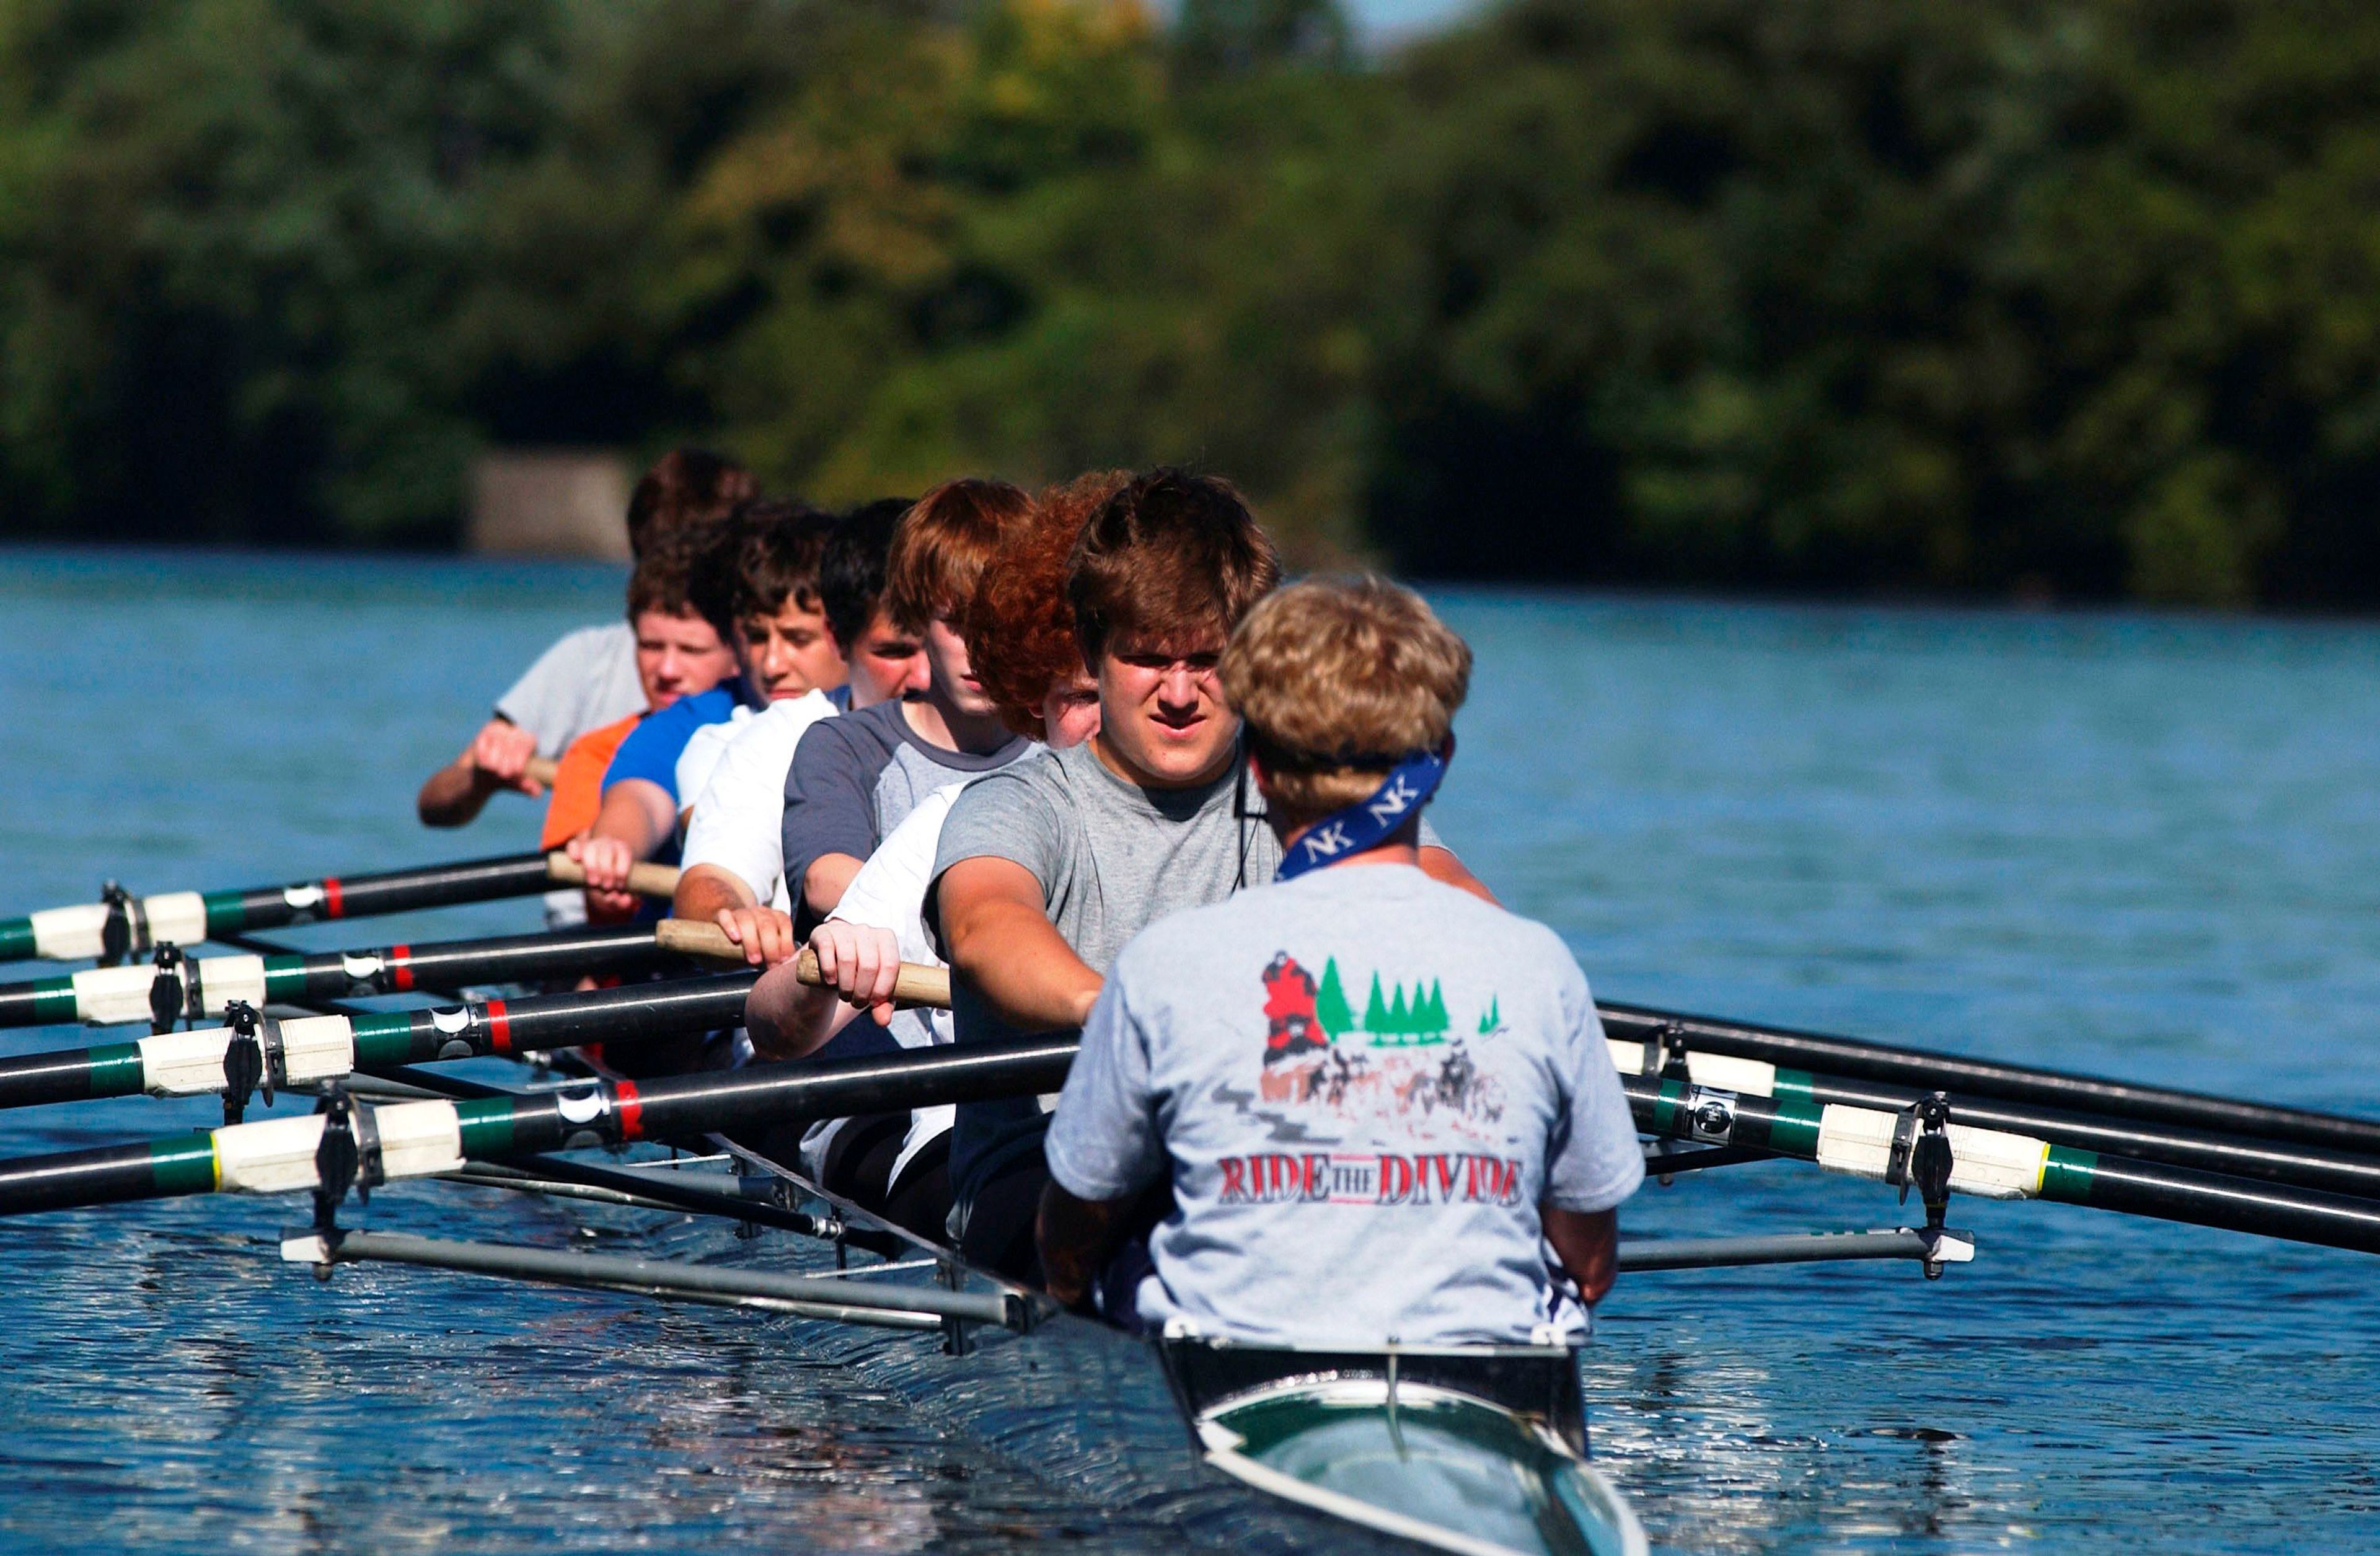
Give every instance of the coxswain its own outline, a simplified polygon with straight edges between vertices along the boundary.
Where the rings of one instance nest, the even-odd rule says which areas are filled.
[[[1156,921],[1124,946],[1094,1004],[1044,1145],[1050,1174],[1038,1220],[1040,1266],[1051,1295],[1137,1325],[1257,1343],[1323,1346],[1574,1341],[1614,1275],[1617,1208],[1643,1180],[1643,1155],[1585,977],[1554,931],[1431,878],[1420,869],[1421,813],[1445,772],[1472,663],[1468,649],[1410,590],[1366,578],[1293,585],[1258,604],[1234,635],[1218,670],[1223,694],[1245,720],[1253,783],[1284,855],[1276,883]],[[1142,1258],[1113,1258],[1143,1195],[1172,1190]]]

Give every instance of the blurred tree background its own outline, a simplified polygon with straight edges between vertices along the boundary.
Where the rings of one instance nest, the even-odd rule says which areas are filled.
[[[719,444],[816,500],[844,501],[976,470],[1033,480],[1103,465],[1184,461],[1236,478],[1304,558],[1367,553],[1426,575],[2329,605],[2380,602],[2380,9],[2298,0],[1508,0],[1446,31],[1367,57],[1330,0],[1184,0],[1162,17],[1121,0],[17,0],[0,10],[0,527],[17,535],[388,544],[451,541],[469,458],[489,445]]]

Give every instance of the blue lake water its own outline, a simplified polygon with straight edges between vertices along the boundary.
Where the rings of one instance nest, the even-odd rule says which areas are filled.
[[[1480,655],[1439,827],[1510,904],[1564,932],[1600,993],[2380,1116],[2380,630],[2364,625],[1926,611],[1443,591],[1438,602]],[[220,1197],[0,1225],[0,1548],[33,1550],[844,1551],[1160,1549],[1168,1538],[959,1439],[841,1368],[815,1325],[384,1269],[346,1270],[328,1287],[275,1262],[270,1238],[301,1206]],[[1589,1367],[1598,1457],[1664,1545],[1721,1551],[2380,1550],[2380,1266],[2363,1257],[2045,1205],[1958,1202],[1981,1258],[1934,1283],[1892,1266],[1633,1277],[1606,1302]],[[467,833],[427,834],[411,821],[413,787],[458,748],[502,685],[561,629],[612,614],[621,578],[606,569],[412,560],[0,552],[0,914],[91,899],[103,875],[144,891],[247,885],[529,847],[534,807],[504,796]],[[1906,1218],[1886,1188],[1776,1163],[1650,1185],[1624,1214],[1637,1235],[1867,1227]],[[514,1197],[425,1185],[375,1195],[370,1225],[557,1246],[587,1235],[584,1216]],[[138,1138],[211,1123],[212,1106],[128,1100],[0,1116],[0,1155]],[[533,928],[535,908],[523,902],[290,932],[312,947]],[[54,1029],[0,1035],[0,1053],[86,1041]]]

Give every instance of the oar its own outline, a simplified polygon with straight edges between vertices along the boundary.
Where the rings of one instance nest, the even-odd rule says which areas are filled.
[[[101,958],[113,962],[145,954],[159,944],[192,945],[216,935],[254,931],[322,919],[352,918],[530,894],[559,885],[584,885],[584,869],[559,850],[358,876],[328,877],[283,886],[209,893],[179,892],[138,898],[112,889],[100,903],[45,910],[0,921],[0,960]],[[675,869],[642,863],[632,869],[627,885],[641,894],[666,897],[675,891]]]
[[[1672,1031],[1695,1052],[1749,1059],[1838,1076],[2099,1114],[2142,1123],[2173,1124],[2275,1141],[2380,1155],[2380,1122],[2319,1112],[2240,1101],[2204,1094],[1815,1034],[1597,1002],[1608,1037],[1621,1040],[1658,1043]]]
[[[2163,1128],[2126,1121],[2034,1109],[1949,1091],[1952,1114],[1972,1126],[2035,1135],[2055,1144],[2153,1161],[2380,1199],[2380,1160],[2355,1154]],[[1612,1038],[1607,1046],[1623,1075],[1674,1076],[1674,1063],[1683,1061],[1686,1077],[1700,1086],[1788,1101],[1904,1112],[1929,1093],[1776,1066],[1765,1062],[1661,1045],[1649,1053],[1645,1045]]]
[[[2095,1153],[2014,1133],[1967,1127],[1954,1120],[1941,1133],[1951,1155],[1949,1191],[1996,1198],[2036,1198],[2370,1253],[2380,1252],[2380,1202]],[[1804,1100],[1762,1099],[1670,1079],[1623,1074],[1621,1079],[1639,1129],[1659,1137],[1762,1149],[1852,1174],[1896,1184],[1918,1181],[1916,1122],[1906,1113],[1836,1105],[1821,1109]]]
[[[744,952],[719,926],[695,920],[669,919],[655,926],[656,942],[664,950],[726,963],[742,963]],[[951,1003],[950,974],[946,968],[903,962],[896,972],[893,997],[894,1003],[948,1009]],[[806,946],[795,958],[797,980],[811,987],[823,987],[815,952]]]
[[[337,1079],[357,1070],[600,1043],[625,1045],[735,1027],[742,1022],[745,999],[760,974],[747,970],[723,977],[629,985],[616,989],[467,1003],[457,1008],[310,1016],[257,1023],[253,1031],[223,1025],[156,1035],[131,1041],[0,1058],[0,1110],[147,1093],[159,1097],[232,1094],[243,1107],[249,1088]],[[666,920],[647,932],[646,947],[741,965],[742,954],[717,926]],[[905,963],[896,980],[895,1003],[948,1006],[948,975],[944,970]],[[806,949],[795,962],[795,978],[816,988],[821,984],[815,955]]]
[[[527,761],[524,768],[524,776],[550,789],[558,775],[559,764],[557,760],[541,756],[531,756]]]
[[[288,1192],[323,1188],[322,1166],[375,1162],[380,1182],[461,1171],[466,1159],[498,1160],[593,1144],[616,1145],[788,1122],[1044,1093],[1062,1085],[1076,1044],[1071,1037],[1044,1037],[962,1048],[939,1048],[820,1064],[774,1064],[632,1083],[595,1081],[534,1096],[350,1105],[353,1121],[336,1124],[348,1139],[324,1149],[330,1114],[289,1115],[143,1142],[0,1162],[0,1216],[213,1192]]]
[[[340,1078],[357,1070],[597,1043],[627,1045],[737,1026],[757,973],[748,973],[520,999],[475,1002],[454,1008],[309,1016],[172,1032],[127,1042],[0,1058],[0,1109],[148,1093],[161,1097],[227,1094],[243,1105],[249,1088],[268,1084],[274,1088]]]
[[[103,968],[0,987],[0,1027],[73,1022],[98,1024],[218,1018],[226,1003],[237,1000],[261,1005],[423,991],[446,993],[471,985],[568,978],[604,972],[640,972],[674,955],[704,954],[663,945],[654,925],[575,929],[541,934],[306,954],[198,956]]]

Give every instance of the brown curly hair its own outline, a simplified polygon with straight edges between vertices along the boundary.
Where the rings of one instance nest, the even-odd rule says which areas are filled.
[[[1042,707],[1051,688],[1083,671],[1084,661],[1066,590],[1070,556],[1088,517],[1134,478],[1127,470],[1091,472],[1042,490],[1033,500],[1031,513],[994,564],[984,568],[960,623],[971,670],[1009,729],[1030,739],[1044,738]]]

